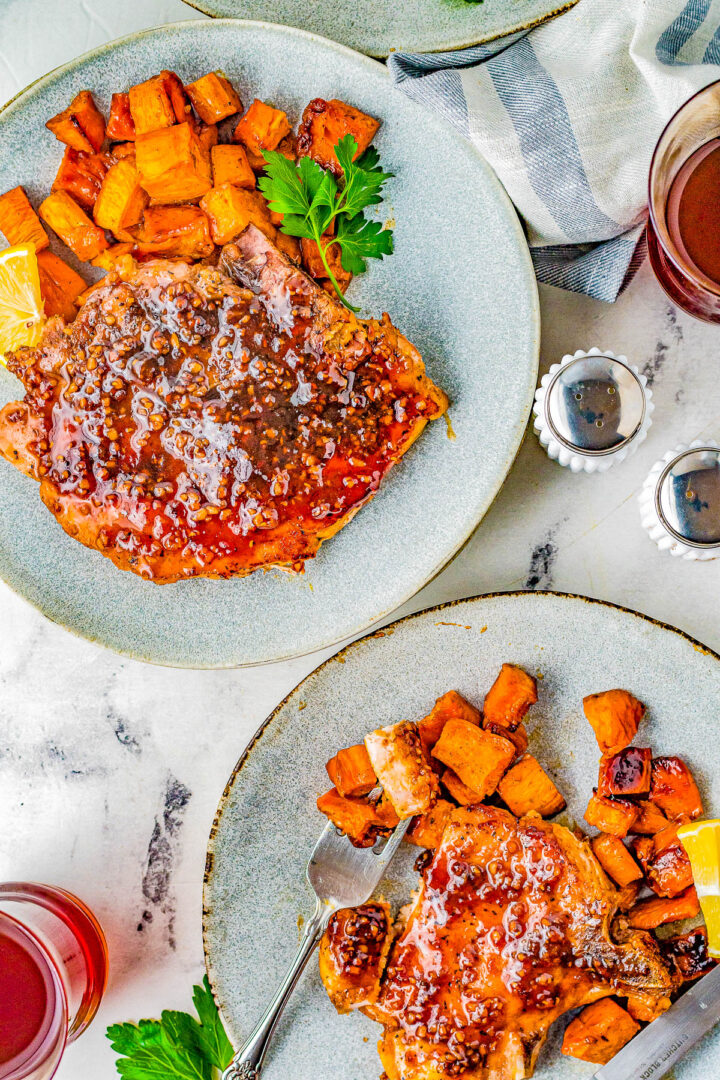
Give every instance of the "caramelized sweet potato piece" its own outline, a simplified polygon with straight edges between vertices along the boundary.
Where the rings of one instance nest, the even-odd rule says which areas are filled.
[[[392,941],[392,922],[389,907],[386,903],[374,901],[355,908],[341,909],[332,916],[320,944],[319,957],[320,975],[330,998],[336,1009],[341,1013],[370,1004],[378,998],[381,980]]]
[[[640,1029],[640,1025],[634,1021],[628,1012],[610,998],[605,998],[586,1007],[571,1021],[565,1032],[561,1049],[563,1054],[585,1061],[600,1065],[607,1064],[634,1036]]]
[[[147,194],[141,185],[138,173],[132,160],[126,159],[115,163],[105,177],[95,205],[94,216],[96,223],[102,228],[110,230],[116,235],[136,224],[142,219],[144,210],[148,202]]]
[[[515,760],[518,761],[527,751],[529,743],[527,731],[522,723],[512,731],[508,728],[498,724],[492,723],[484,723],[485,729],[512,742],[515,748]]]
[[[339,750],[337,754],[327,762],[326,769],[330,779],[341,795],[357,797],[369,794],[376,784],[377,780],[364,744],[357,744],[351,747]]]
[[[208,125],[201,122],[197,125],[196,132],[199,144],[206,151],[211,154],[214,147],[218,145],[218,129],[216,125]]]
[[[209,151],[202,147],[195,133],[187,122],[144,134],[139,132],[136,141],[136,164],[142,185],[151,198],[163,204],[169,204],[192,200],[200,197],[210,190],[212,183],[212,175]]]
[[[384,834],[387,828],[377,814],[375,807],[364,799],[344,797],[334,788],[317,798],[317,808],[339,829],[344,833],[355,847],[372,847],[379,835]]]
[[[145,211],[142,224],[132,230],[135,240],[135,250],[140,253],[166,257],[201,259],[210,256],[214,249],[207,217],[200,207],[193,206],[160,206],[148,207]]]
[[[176,123],[180,124],[187,122],[191,128],[196,129],[196,121],[192,111],[191,104],[182,82],[175,72],[165,70],[161,74],[164,78],[164,84],[174,112]]]
[[[67,192],[85,209],[92,211],[112,160],[107,154],[86,154],[68,147],[64,151],[63,159],[52,187],[53,191],[62,190]]]
[[[464,784],[452,769],[446,768],[442,774],[442,783],[445,787],[453,799],[462,806],[474,805],[483,801],[483,796],[478,792],[470,788]]]
[[[110,112],[106,130],[107,137],[112,141],[133,141],[136,136],[135,124],[131,113],[129,93],[122,92],[112,94]]]
[[[250,223],[254,224],[273,240],[277,232],[270,222],[269,212],[263,198],[258,192],[244,190],[226,182],[221,188],[212,188],[202,199],[200,205],[208,216],[212,237],[216,244],[223,245],[239,235]]]
[[[86,90],[78,93],[66,109],[46,122],[46,126],[59,140],[74,149],[91,154],[100,150],[105,139],[105,123],[104,118],[96,106],[91,92]]]
[[[131,267],[132,262],[134,261],[131,254],[134,248],[134,243],[128,242],[122,242],[110,246],[92,261],[93,266],[109,271],[117,268],[118,263],[124,267]]]
[[[652,749],[630,746],[612,755],[604,755],[600,764],[598,790],[600,794],[609,797],[647,797],[650,792]]]
[[[629,692],[621,689],[615,689],[587,696],[583,700],[584,712],[595,733],[598,744],[603,754],[614,754],[630,744],[635,737],[641,720],[645,711],[645,706]]]
[[[633,826],[633,832],[642,835],[651,836],[658,832],[663,830],[668,824],[668,819],[659,808],[653,802],[642,800],[636,804],[639,812],[638,817]]]
[[[374,802],[376,815],[381,824],[384,828],[392,830],[398,825],[400,820],[395,810],[386,793],[383,792],[379,800]]]
[[[212,72],[185,86],[185,90],[198,116],[207,124],[215,124],[242,109],[241,101],[228,79],[220,72]]]
[[[666,1012],[672,1003],[671,998],[666,996],[658,997],[638,993],[627,996],[627,1009],[631,1017],[638,1022],[650,1023]]]
[[[449,719],[444,727],[441,735],[432,752],[433,756],[453,770],[462,782],[485,798],[496,790],[498,783],[515,756],[515,748],[510,741],[483,729],[464,719]]]
[[[544,817],[552,817],[565,808],[566,802],[559,790],[534,756],[527,754],[510,768],[500,780],[497,789],[501,798],[516,817],[521,817],[533,811]]]
[[[624,838],[631,831],[638,815],[637,807],[632,802],[625,800],[613,800],[594,793],[590,800],[585,815],[586,822],[600,831],[619,838]]]
[[[690,770],[681,758],[673,756],[655,758],[652,763],[652,782],[650,800],[663,811],[670,820],[680,822],[697,819],[703,815],[703,806],[698,788]]]
[[[623,843],[618,837],[602,833],[591,840],[591,847],[596,857],[607,874],[619,887],[623,888],[633,882],[642,880],[643,872],[641,868]]]
[[[479,711],[461,695],[456,690],[450,690],[437,699],[430,713],[418,722],[418,727],[423,745],[428,753],[432,750],[439,738],[445,725],[449,719],[462,719],[479,726],[481,718]]]
[[[668,897],[677,896],[693,884],[693,875],[689,858],[678,837],[676,826],[670,825],[651,838],[639,838],[634,842],[635,851],[643,866],[648,884],[659,896]]]
[[[114,144],[109,155],[113,161],[129,159],[135,160],[135,146],[134,142],[126,142],[124,143],[118,143]]]
[[[406,841],[415,845],[429,849],[434,849],[439,845],[450,814],[454,811],[455,806],[447,800],[440,798],[428,813],[422,816],[415,818],[405,836]]]
[[[669,938],[661,942],[661,947],[663,954],[681,980],[687,981],[696,979],[704,975],[714,968],[717,962],[709,956],[707,930],[701,926],[686,933]]]
[[[326,100],[317,97],[309,103],[303,112],[297,140],[298,157],[309,156],[325,168],[340,176],[342,172],[335,153],[336,144],[346,135],[353,135],[358,147],[355,158],[359,157],[369,147],[380,125],[379,121],[338,99]]]
[[[265,163],[262,150],[275,150],[280,142],[290,133],[291,129],[286,113],[274,108],[259,99],[255,99],[237,125],[232,139],[245,145],[251,163],[255,169],[262,169]]]
[[[0,196],[0,229],[11,246],[27,243],[33,243],[37,252],[49,246],[49,240],[37,214],[31,205],[22,187],[18,186]]]
[[[700,912],[700,907],[695,888],[691,887],[675,898],[652,898],[638,902],[628,913],[628,923],[630,927],[636,929],[651,930],[666,924],[696,917]]]
[[[43,298],[46,316],[61,315],[67,323],[73,321],[77,313],[77,301],[88,286],[82,277],[78,274],[58,256],[47,249],[38,253],[38,265],[41,293]]]
[[[438,780],[423,749],[416,724],[404,721],[397,724],[371,732],[364,740],[371,763],[377,777],[400,819],[426,813],[435,803],[439,790]]]
[[[301,253],[300,244],[297,238],[278,232],[274,238],[274,242],[277,248],[281,251],[290,259],[294,262],[299,265],[301,257]]]
[[[101,253],[108,245],[104,232],[87,215],[84,211],[67,192],[57,191],[48,196],[39,207],[40,216],[49,225],[81,261],[89,261]]]
[[[231,183],[238,187],[249,189],[254,189],[256,185],[256,177],[249,163],[245,149],[240,145],[219,144],[212,147],[211,152],[211,160],[213,176],[213,186],[218,188],[227,183]]]
[[[515,730],[524,718],[531,705],[537,702],[537,682],[520,667],[505,663],[487,695],[483,706],[484,726],[496,725]]]
[[[164,71],[159,74],[130,88],[128,95],[129,108],[135,131],[135,137],[174,126],[178,121],[172,94],[173,84],[168,80],[169,72]]]
[[[316,241],[304,237],[301,241],[302,260],[304,266],[309,275],[317,280],[330,280],[330,276],[323,262]],[[325,249],[328,264],[343,293],[352,279],[352,274],[344,270],[341,260],[341,253],[338,245],[334,244]]]
[[[617,911],[626,913],[636,904],[640,888],[640,882],[632,882],[617,891]]]

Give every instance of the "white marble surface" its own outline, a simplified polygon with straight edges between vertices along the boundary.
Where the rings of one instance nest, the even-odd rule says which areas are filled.
[[[261,669],[212,673],[157,669],[114,656],[55,627],[0,584],[0,879],[44,880],[77,891],[96,911],[108,932],[112,970],[109,990],[96,1025],[66,1054],[58,1080],[110,1080],[116,1074],[104,1031],[110,1021],[157,1015],[165,1007],[188,1008],[191,983],[202,975],[201,889],[205,844],[218,798],[235,761],[264,717],[327,653]],[[622,299],[613,307],[543,287],[543,371],[565,352],[597,345],[626,353],[651,378],[656,404],[653,429],[635,457],[604,476],[575,476],[548,460],[534,437],[529,434],[503,491],[473,539],[451,566],[398,614],[462,596],[518,588],[569,590],[615,601],[676,625],[720,651],[720,562],[690,565],[660,554],[641,530],[635,496],[653,461],[676,442],[720,434],[720,332],[673,310],[645,266]],[[49,68],[94,45],[135,28],[185,17],[188,10],[177,0],[0,0],[0,102]]]

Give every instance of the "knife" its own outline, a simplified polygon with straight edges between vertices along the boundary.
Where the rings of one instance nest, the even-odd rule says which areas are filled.
[[[595,1073],[594,1080],[659,1080],[705,1035],[720,1021],[720,964],[715,969],[698,981],[662,1015],[631,1040],[608,1064]]]

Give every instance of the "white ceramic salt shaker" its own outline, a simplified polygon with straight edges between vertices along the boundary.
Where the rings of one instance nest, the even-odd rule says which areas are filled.
[[[642,524],[660,549],[687,560],[706,561],[720,557],[720,445],[713,440],[696,440],[688,445],[682,444],[665,454],[652,468],[639,495],[639,501]]]

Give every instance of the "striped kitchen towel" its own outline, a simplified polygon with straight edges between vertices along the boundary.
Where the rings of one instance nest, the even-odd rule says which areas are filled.
[[[538,280],[608,301],[615,300],[643,258],[648,172],[653,149],[666,121],[689,96],[720,76],[720,0],[581,0],[572,10],[532,31],[459,51],[425,55],[394,53],[387,62],[398,87],[412,98],[438,111],[476,145],[498,174],[526,224]]]

